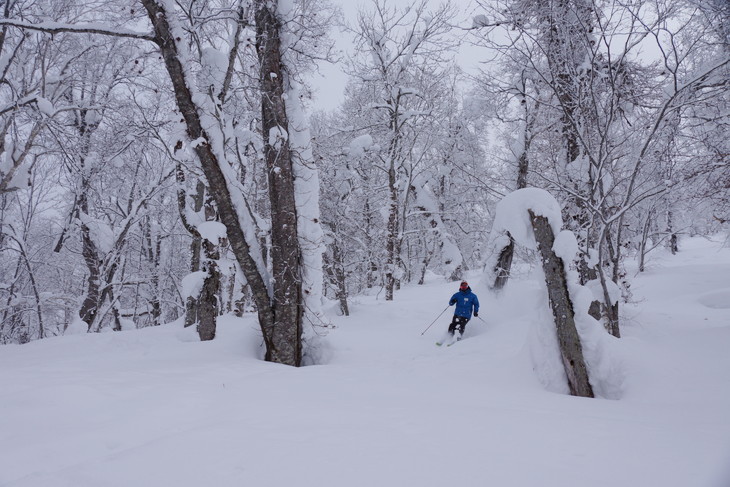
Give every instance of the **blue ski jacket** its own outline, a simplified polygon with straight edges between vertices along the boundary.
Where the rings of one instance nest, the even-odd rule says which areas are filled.
[[[449,306],[456,304],[455,313],[454,311],[455,316],[465,317],[469,319],[471,318],[472,310],[478,313],[479,309],[479,302],[477,296],[472,292],[470,287],[467,287],[467,289],[463,291],[461,290],[455,293],[451,298],[449,302]]]

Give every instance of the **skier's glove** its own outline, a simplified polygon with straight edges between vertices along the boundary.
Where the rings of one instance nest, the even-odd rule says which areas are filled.
[[[457,302],[453,300],[449,302],[449,306],[451,306],[455,304]]]
[[[474,314],[475,317],[478,317],[478,312],[475,311]]]

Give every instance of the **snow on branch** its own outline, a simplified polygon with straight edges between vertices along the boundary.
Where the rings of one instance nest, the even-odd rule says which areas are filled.
[[[555,236],[559,233],[563,224],[560,206],[553,196],[544,190],[536,188],[524,188],[513,192],[504,197],[497,205],[495,219],[492,230],[493,236],[503,235],[508,232],[517,243],[527,248],[535,249],[536,245],[531,221],[527,210],[531,210],[537,215],[545,216],[549,221]]]
[[[7,19],[0,19],[0,25],[11,26],[27,30],[34,30],[51,34],[55,34],[67,32],[72,33],[87,33],[129,38],[140,39],[155,42],[156,40],[155,36],[150,33],[143,33],[114,27],[98,23],[74,24],[70,24],[55,22],[47,22],[33,23]]]

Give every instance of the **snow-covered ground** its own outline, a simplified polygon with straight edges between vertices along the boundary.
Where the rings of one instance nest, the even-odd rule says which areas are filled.
[[[718,241],[685,240],[678,256],[656,255],[632,287],[637,304],[624,307],[623,336],[617,350],[626,377],[619,400],[576,398],[546,391],[536,377],[528,337],[530,327],[544,315],[544,293],[536,277],[525,276],[513,282],[499,299],[490,297],[475,275],[471,285],[482,301],[481,318],[470,321],[465,340],[449,348],[434,346],[450,322],[450,309],[424,336],[420,333],[444,308],[457,285],[433,279],[425,286],[405,287],[390,304],[373,296],[354,298],[350,318],[331,316],[337,328],[329,333],[328,364],[295,369],[258,360],[260,338],[253,319],[223,319],[215,342],[197,343],[177,323],[146,330],[53,338],[25,345],[0,347],[0,485],[4,487],[189,486],[435,486],[726,487],[730,485],[730,249],[721,249]]]

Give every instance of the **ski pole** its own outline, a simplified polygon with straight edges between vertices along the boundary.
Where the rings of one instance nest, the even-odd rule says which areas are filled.
[[[484,323],[488,325],[489,323],[485,320],[479,316],[477,316],[477,318],[484,322]]]
[[[438,320],[449,307],[448,305],[433,321],[421,334],[422,335],[424,335],[427,330]]]

